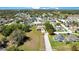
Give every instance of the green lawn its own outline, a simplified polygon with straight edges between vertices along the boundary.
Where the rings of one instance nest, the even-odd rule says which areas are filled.
[[[73,33],[74,35],[79,36],[79,33]]]
[[[32,31],[27,33],[26,32],[26,36],[28,36],[30,40],[24,43],[24,45],[20,46],[19,45],[19,49],[27,51],[43,51],[45,49],[44,46],[43,36],[42,33],[36,30],[36,27],[32,27]]]
[[[52,47],[53,48],[57,50],[57,48],[64,45],[64,42],[59,42],[55,40],[54,39],[55,35],[49,35],[49,40]]]

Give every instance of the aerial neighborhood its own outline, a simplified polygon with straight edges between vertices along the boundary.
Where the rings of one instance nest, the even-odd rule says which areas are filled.
[[[59,10],[38,10],[34,9],[36,10],[0,10],[0,51],[79,51],[79,11],[73,10],[70,11],[66,10],[61,10],[63,11]]]

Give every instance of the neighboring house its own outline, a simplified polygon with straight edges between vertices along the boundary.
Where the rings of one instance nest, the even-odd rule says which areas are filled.
[[[61,19],[62,24],[63,23],[66,23],[66,20],[65,19]]]
[[[79,33],[79,29],[78,27],[75,31],[75,32]]]
[[[54,18],[50,20],[51,22],[56,23],[56,18],[55,20]]]
[[[66,18],[71,19],[79,19],[79,15],[70,15]]]
[[[64,31],[65,29],[61,26],[57,26],[54,28],[58,31]]]
[[[0,20],[0,26],[2,24],[6,24],[7,22],[7,20],[3,19]]]
[[[77,36],[70,34],[72,35],[68,35],[66,39],[66,41],[69,41],[74,42],[75,41],[79,41],[79,38]]]
[[[55,29],[57,30],[61,30],[61,26],[56,26]]]
[[[31,24],[34,25],[38,28],[35,28],[39,31],[44,32],[44,27],[43,22],[41,18],[35,18],[38,19]]]
[[[58,34],[55,36],[55,40],[60,42],[64,41],[65,38],[60,34]]]

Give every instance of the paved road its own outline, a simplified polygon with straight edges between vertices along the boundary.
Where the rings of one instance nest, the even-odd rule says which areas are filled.
[[[66,32],[72,33],[72,31],[70,30],[63,24],[57,20],[57,22],[59,22],[63,28],[64,28],[68,31]]]
[[[72,33],[72,31],[68,29],[65,25],[61,24],[63,28],[64,27],[69,33]]]
[[[45,46],[45,50],[48,51],[52,51],[52,48],[49,41],[48,34],[49,33],[45,33],[44,36]]]
[[[67,34],[72,32],[53,32],[56,34]]]

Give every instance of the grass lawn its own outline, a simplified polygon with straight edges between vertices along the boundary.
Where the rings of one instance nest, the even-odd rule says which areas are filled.
[[[27,33],[26,32],[26,36],[28,36],[30,40],[25,42],[23,45],[19,46],[19,49],[26,51],[41,51],[45,50],[44,45],[43,34],[41,32],[37,31],[35,27],[32,27],[32,31]]]
[[[52,47],[54,49],[59,50],[57,49],[65,44],[63,42],[59,42],[54,40],[55,35],[49,35],[49,40]]]
[[[59,42],[54,39],[55,35],[49,35],[49,40],[52,47],[54,49],[57,51],[71,51],[71,48],[75,43],[79,51],[79,42],[70,42],[67,44],[64,42]]]

